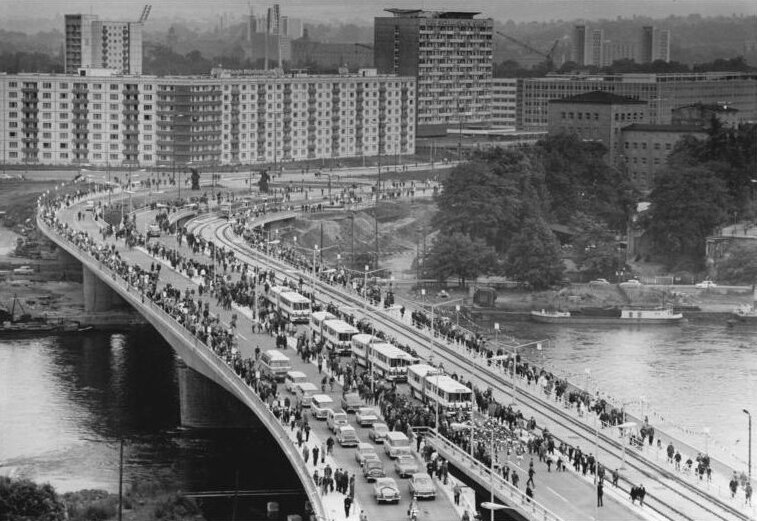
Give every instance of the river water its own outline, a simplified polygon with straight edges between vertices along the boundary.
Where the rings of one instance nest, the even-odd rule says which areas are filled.
[[[122,334],[96,334],[29,339],[0,340],[0,473],[50,482],[62,491],[89,488],[118,489],[118,439],[126,439],[126,481],[168,481],[183,491],[232,490],[238,472],[241,490],[274,490],[240,508],[240,519],[262,519],[266,500],[279,500],[284,512],[301,510],[305,498],[297,478],[273,439],[262,426],[244,431],[211,431],[182,429],[179,425],[178,390],[176,360],[171,348],[152,330],[146,329]],[[526,350],[524,355],[536,361],[541,357],[580,384],[587,383],[624,401],[646,397],[645,410],[654,423],[660,423],[704,447],[704,438],[696,433],[707,427],[711,429],[710,452],[725,459],[731,451],[746,461],[747,420],[741,409],[751,407],[757,415],[757,329],[727,327],[723,321],[691,322],[682,326],[638,328],[573,328],[539,325],[524,321],[503,325],[524,341],[549,338],[542,351]],[[227,504],[213,507],[223,511]],[[228,518],[228,511],[216,518]]]
[[[118,486],[118,451],[120,438],[125,440],[125,483],[167,483],[170,487],[184,491],[234,490],[237,478],[240,490],[267,491],[259,497],[242,501],[238,506],[238,519],[264,519],[267,500],[280,501],[282,513],[301,512],[305,499],[299,480],[267,430],[261,425],[245,430],[193,430],[180,428],[176,359],[170,347],[150,328],[122,334],[94,334],[22,339],[0,339],[0,474],[51,482],[61,492],[97,487],[116,493]],[[204,501],[203,505],[210,518],[228,519],[231,500]]]
[[[526,321],[502,324],[521,341],[548,339],[541,352],[531,347],[521,353],[534,362],[544,361],[556,374],[568,376],[571,381],[593,392],[597,390],[614,398],[617,405],[623,404],[634,413],[644,412],[652,422],[671,434],[703,449],[707,446],[711,454],[732,465],[741,465],[745,469],[748,456],[748,417],[741,411],[746,408],[757,417],[757,326],[728,326],[724,319],[691,320],[681,325],[659,326],[595,327],[536,324]]]

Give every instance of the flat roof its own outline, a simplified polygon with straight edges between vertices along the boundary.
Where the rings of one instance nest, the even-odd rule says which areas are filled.
[[[468,11],[428,11],[421,9],[411,9],[389,8],[384,10],[392,14],[396,17],[417,18],[437,18],[460,19],[471,19],[477,15],[481,14],[480,12]]]
[[[682,133],[707,133],[706,129],[698,126],[690,125],[673,125],[651,124],[645,124],[635,123],[622,128],[621,131],[638,131],[659,132]]]
[[[590,92],[562,98],[549,100],[550,103],[571,103],[594,104],[610,105],[627,104],[638,104],[647,105],[646,101],[640,100],[625,96],[621,96],[614,94],[597,90]]]

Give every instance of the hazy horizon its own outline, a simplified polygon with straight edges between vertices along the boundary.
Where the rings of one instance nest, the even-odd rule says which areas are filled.
[[[392,0],[385,2],[370,0],[273,0],[250,2],[239,0],[228,0],[224,2],[211,2],[195,0],[152,0],[151,19],[180,18],[189,21],[212,22],[217,14],[228,13],[241,16],[250,12],[250,5],[255,13],[263,13],[267,6],[280,3],[282,14],[311,21],[337,23],[370,23],[375,16],[385,16],[384,9],[392,7],[434,10],[456,10],[479,11],[485,16],[504,22],[510,19],[518,22],[583,19],[590,20],[640,17],[663,18],[671,15],[682,16],[693,14],[708,16],[757,15],[757,2],[744,0],[713,1],[691,0],[642,0],[635,2],[612,0],[513,0],[507,3],[490,0],[469,0],[463,3],[458,0]],[[45,20],[58,19],[67,13],[94,13],[105,19],[137,20],[147,0],[121,0],[114,2],[103,0],[0,0],[0,26],[11,25],[12,20]]]

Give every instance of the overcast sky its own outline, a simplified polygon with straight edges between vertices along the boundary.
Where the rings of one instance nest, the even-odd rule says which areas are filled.
[[[685,15],[696,13],[705,15],[757,14],[757,0],[503,0],[390,0],[386,2],[373,0],[278,0],[283,14],[310,20],[329,21],[369,21],[375,16],[381,16],[384,8],[394,7],[409,8],[424,8],[430,10],[474,10],[499,20],[538,21],[557,19],[569,20],[579,18],[590,19],[624,17],[643,15],[657,18],[672,15]],[[152,2],[152,16],[163,18],[177,16],[188,19],[204,19],[222,12],[241,14],[249,11],[249,3],[243,0],[24,0],[0,0],[0,18],[54,17],[73,12],[92,12],[103,18],[137,19],[145,3]],[[273,0],[251,2],[254,10],[262,13],[266,6],[273,4]]]

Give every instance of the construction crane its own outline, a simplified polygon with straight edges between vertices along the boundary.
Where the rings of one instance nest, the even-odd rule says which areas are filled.
[[[508,40],[533,53],[545,58],[545,62],[548,72],[554,69],[553,55],[560,41],[559,39],[555,40],[555,41],[549,50],[545,52],[535,48],[529,44],[499,31],[494,31],[499,35]]]
[[[145,23],[147,20],[149,16],[152,6],[153,5],[145,5],[139,18],[138,23]]]

